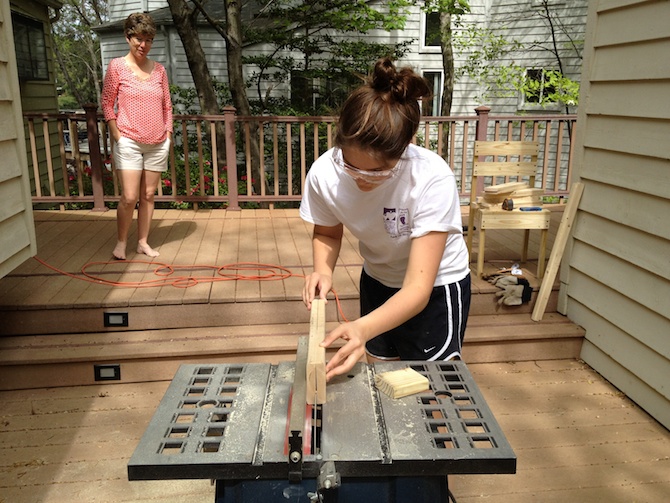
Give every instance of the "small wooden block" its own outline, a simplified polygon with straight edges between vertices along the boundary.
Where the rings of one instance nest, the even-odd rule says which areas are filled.
[[[325,348],[320,346],[325,337],[325,300],[321,299],[315,299],[312,303],[310,321],[310,329],[306,370],[306,403],[312,405],[326,403],[326,375]]]
[[[377,388],[392,398],[399,398],[413,394],[429,390],[430,388],[429,380],[424,376],[410,367],[403,369],[381,373],[375,376],[375,384]]]

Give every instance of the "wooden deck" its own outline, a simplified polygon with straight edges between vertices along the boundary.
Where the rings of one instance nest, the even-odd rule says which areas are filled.
[[[28,260],[0,282],[0,309],[6,312],[26,310],[106,307],[115,308],[208,303],[212,304],[300,300],[304,272],[311,272],[311,227],[300,219],[297,210],[244,210],[240,211],[212,210],[156,210],[150,242],[162,255],[149,263],[149,258],[134,253],[135,233],[129,237],[128,262],[112,261],[111,251],[115,243],[115,211],[99,212],[81,210],[64,212],[52,211],[35,211],[38,246],[37,257],[66,275],[49,269],[35,260]],[[342,300],[357,298],[359,273],[362,263],[356,239],[346,231],[340,257],[333,284]],[[520,256],[520,232],[488,231],[487,265],[491,270],[512,265]],[[290,273],[290,277],[276,281],[260,281],[253,278],[257,271],[250,271],[244,281],[227,281],[216,269],[227,265],[250,262],[275,265],[287,269],[272,271],[281,274]],[[550,251],[562,212],[561,206],[555,206],[549,240]],[[114,285],[82,281],[81,270],[86,265],[88,272],[105,281],[118,282]],[[533,282],[537,266],[536,260],[530,260],[523,268]],[[2,335],[14,335],[28,330],[18,325],[3,328]],[[491,289],[488,283],[476,280],[473,285],[473,294]],[[531,236],[530,257],[536,259],[539,234]],[[177,279],[189,275],[201,278],[199,284],[180,283]],[[164,284],[149,288],[141,282],[165,280]],[[170,267],[176,267],[171,276],[164,276]],[[163,264],[165,268],[155,272]]]
[[[271,361],[293,358],[297,338],[308,333],[308,314],[300,300],[303,274],[311,269],[310,227],[301,222],[296,210],[193,211],[157,210],[151,241],[162,253],[152,264],[109,262],[115,239],[115,212],[35,212],[39,258],[68,275],[49,269],[35,260],[29,260],[0,281],[0,414],[0,503],[179,502],[212,502],[215,495],[209,481],[127,482],[126,464],[178,365],[186,362]],[[555,293],[542,323],[530,322],[532,304],[502,309],[495,302],[496,287],[475,278],[464,357],[517,454],[519,472],[514,476],[450,476],[450,486],[458,502],[661,502],[670,494],[670,435],[663,428],[585,364],[576,359],[584,332],[555,311]],[[346,234],[335,283],[345,317],[356,316],[361,260],[355,239]],[[519,233],[489,233],[486,265],[492,269],[511,265],[520,253]],[[262,281],[252,277],[233,281],[218,278],[220,266],[242,262],[260,262],[283,267],[271,271],[287,277]],[[127,283],[163,279],[154,272],[159,264],[186,267],[174,270],[173,277],[199,275],[203,280],[193,286],[182,281],[150,286]],[[93,382],[93,363],[122,362],[121,383]],[[104,312],[127,313],[130,327],[103,327]],[[89,272],[105,280],[126,283],[114,286],[81,280],[80,271],[87,263]],[[538,289],[534,261],[522,265],[533,286]],[[339,322],[334,301],[328,304],[328,324]],[[557,210],[552,223],[550,246],[562,215]],[[530,255],[537,257],[536,242],[531,243]]]
[[[294,356],[298,336],[308,333],[309,314],[300,300],[304,274],[312,270],[311,227],[300,219],[297,210],[156,210],[151,242],[162,254],[152,261],[133,252],[134,235],[130,236],[128,262],[110,260],[115,241],[115,211],[35,211],[38,259],[29,259],[0,282],[0,390],[94,383],[94,363],[121,363],[123,383],[168,380],[180,363],[202,361],[277,361]],[[471,311],[463,356],[470,362],[518,361],[578,357],[584,331],[556,312],[557,282],[541,324],[529,320],[534,300],[519,307],[497,306],[496,288],[484,280],[474,279]],[[330,325],[358,316],[358,281],[362,263],[356,239],[346,232],[334,281],[342,310],[331,300],[327,307],[327,321]],[[490,270],[511,266],[521,253],[520,231],[488,231],[487,266]],[[522,265],[525,274],[537,293],[536,260]],[[104,322],[107,315],[127,317],[128,327],[106,327]],[[562,213],[562,206],[554,207],[549,243],[551,247]],[[539,234],[531,233],[530,258],[536,258]],[[252,262],[251,270],[230,269],[225,266]],[[270,264],[259,271],[257,263]]]
[[[562,502],[597,503],[659,503],[667,500],[670,493],[670,433],[587,366],[575,359],[537,362],[473,364],[469,367],[518,457],[517,473],[513,475],[465,475],[449,477],[450,487],[458,503],[557,503]],[[127,463],[167,387],[167,381],[139,384],[114,384],[0,392],[2,407],[0,414],[0,503],[73,503],[110,502],[213,503],[215,491],[209,480],[128,482],[126,469]]]

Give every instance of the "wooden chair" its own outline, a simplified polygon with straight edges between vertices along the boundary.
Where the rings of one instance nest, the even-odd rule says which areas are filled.
[[[516,141],[475,141],[474,147],[467,243],[468,249],[472,255],[472,244],[475,226],[479,234],[476,276],[482,277],[483,273],[486,230],[492,229],[525,229],[521,261],[526,263],[527,259],[530,230],[538,228],[541,232],[537,274],[540,279],[544,273],[547,237],[550,220],[550,211],[543,208],[539,211],[522,211],[516,206],[510,211],[502,208],[501,203],[486,207],[476,198],[483,193],[486,177],[491,177],[492,184],[496,184],[496,177],[516,177],[519,182],[528,180],[529,188],[534,188],[539,147],[538,142]]]

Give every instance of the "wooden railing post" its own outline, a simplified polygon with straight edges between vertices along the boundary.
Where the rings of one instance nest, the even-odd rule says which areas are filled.
[[[237,160],[235,135],[236,109],[232,106],[227,106],[223,108],[225,129],[226,147],[226,162],[228,189],[228,210],[241,210],[238,199]]]
[[[475,140],[483,141],[487,140],[487,131],[489,119],[489,113],[492,108],[485,106],[480,106],[474,109],[478,117]]]
[[[475,136],[475,141],[486,141],[488,136],[487,133],[489,118],[490,107],[482,105],[474,109],[478,117],[478,118]],[[484,187],[484,179],[480,177],[478,181],[478,187],[471,187],[470,190],[479,193],[483,191]]]
[[[89,153],[89,157],[91,165],[91,177],[94,202],[93,211],[105,211],[108,209],[104,203],[104,192],[102,178],[102,157],[100,151],[100,142],[97,117],[97,104],[89,103],[83,105],[85,112],[87,128],[87,133]],[[77,141],[76,137],[73,141]]]

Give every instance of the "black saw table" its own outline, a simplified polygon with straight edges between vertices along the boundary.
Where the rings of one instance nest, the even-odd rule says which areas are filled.
[[[299,350],[298,362],[182,365],[167,390],[128,464],[129,480],[211,479],[216,481],[216,503],[243,502],[407,502],[427,502],[448,501],[448,474],[475,474],[516,473],[516,457],[464,362],[397,361],[371,364],[360,363],[347,375],[337,377],[328,383],[326,404],[318,406],[304,406],[304,374]],[[407,367],[411,367],[429,378],[431,390],[394,400],[374,386],[374,374]]]

